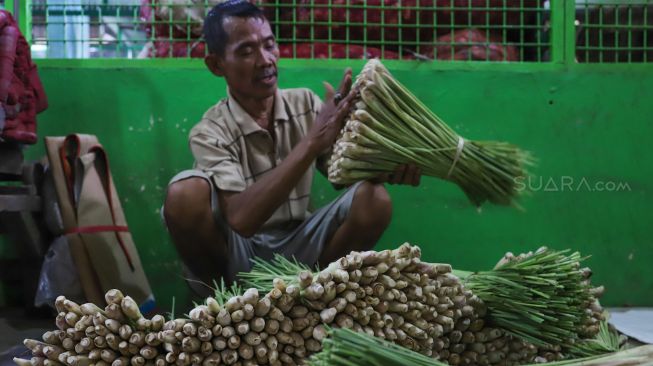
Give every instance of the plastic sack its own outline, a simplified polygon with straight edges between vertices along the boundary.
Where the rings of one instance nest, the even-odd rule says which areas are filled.
[[[53,308],[55,300],[58,296],[63,295],[72,300],[78,302],[84,302],[85,299],[77,270],[71,255],[67,238],[64,235],[56,238],[49,248],[45,256],[40,275],[37,289],[35,297],[35,307],[47,305]]]

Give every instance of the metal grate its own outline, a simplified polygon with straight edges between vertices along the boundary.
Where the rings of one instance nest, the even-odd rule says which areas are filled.
[[[577,31],[576,54],[578,62],[597,63],[622,63],[653,62],[653,0],[625,1],[614,1],[584,0],[577,1],[576,16]]]
[[[266,12],[274,25],[283,56],[305,58],[363,58],[372,56],[390,59],[410,59],[415,58],[459,60],[526,61],[544,61],[544,55],[549,45],[544,39],[543,31],[547,13],[540,0],[314,0],[310,1],[280,0],[275,3],[265,4]]]
[[[466,60],[491,61],[547,61],[550,42],[546,31],[549,17],[548,2],[541,0],[258,0],[270,21],[277,36],[282,57],[291,58],[360,58]],[[133,58],[164,57],[204,57],[206,48],[200,38],[203,15],[219,0],[144,0],[143,4],[135,0],[38,0],[32,4],[32,22],[33,56],[53,58]]]

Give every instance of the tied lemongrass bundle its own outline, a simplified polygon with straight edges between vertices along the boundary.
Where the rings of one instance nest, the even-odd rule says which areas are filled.
[[[363,333],[357,333],[347,329],[330,329],[328,338],[324,342],[323,350],[309,358],[308,366],[402,366],[406,365],[423,366],[442,366],[447,364],[395,345],[382,339]],[[543,364],[551,366],[603,366],[607,365],[618,366],[653,365],[653,345],[648,345],[606,354],[598,355],[547,363],[537,362],[538,365]]]
[[[589,279],[592,271],[588,268],[581,268],[580,263],[584,258],[577,252],[568,254],[569,250],[557,251],[542,247],[534,253],[531,252],[515,256],[508,252],[492,271],[473,272],[454,271],[462,279],[465,286],[485,302],[488,308],[488,319],[492,325],[497,326],[509,333],[539,346],[564,346],[581,339],[594,337],[599,331],[600,323],[604,318],[603,310],[597,300],[603,293],[603,287],[591,287]]]
[[[392,76],[379,60],[373,58],[365,66],[353,85],[353,92],[358,93],[358,99],[335,145],[330,159],[328,176],[330,181],[337,184],[350,184],[360,180],[378,177],[382,173],[392,172],[400,164],[412,163],[421,168],[422,174],[447,180],[456,183],[477,207],[487,201],[497,204],[517,206],[516,199],[521,193],[517,178],[527,176],[526,167],[534,163],[530,154],[509,143],[490,141],[478,141],[466,140],[447,125]]]
[[[339,328],[329,330],[329,336],[323,343],[323,351],[312,356],[308,362],[309,366],[365,366],[369,365],[400,366],[408,365],[417,366],[446,366],[447,364],[376,337],[363,333],[358,333],[348,329]]]

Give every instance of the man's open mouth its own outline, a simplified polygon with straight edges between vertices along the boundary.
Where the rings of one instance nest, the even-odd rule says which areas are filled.
[[[265,72],[264,74],[257,78],[260,81],[264,83],[271,83],[275,81],[277,76],[277,75],[276,71],[271,71],[269,72]]]

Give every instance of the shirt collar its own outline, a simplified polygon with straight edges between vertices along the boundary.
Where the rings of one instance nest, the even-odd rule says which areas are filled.
[[[228,87],[227,89],[228,101],[227,101],[229,109],[234,119],[239,126],[244,135],[247,135],[255,132],[264,131],[244,109],[240,105],[232,95]],[[286,110],[285,103],[281,91],[277,88],[274,99],[274,117],[276,122],[286,121],[289,119]]]

